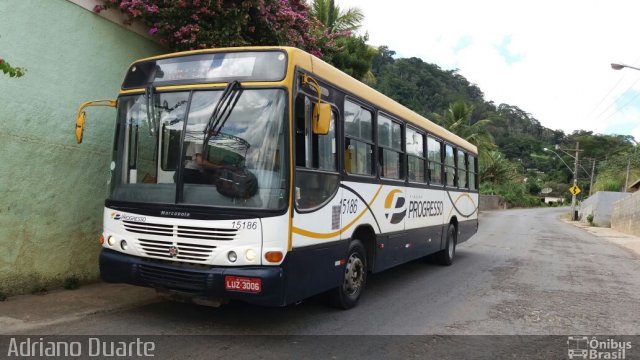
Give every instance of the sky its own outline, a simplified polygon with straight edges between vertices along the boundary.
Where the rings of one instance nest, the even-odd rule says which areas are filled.
[[[484,92],[486,100],[517,106],[529,113],[548,128],[564,130],[567,134],[580,129],[596,133],[632,135],[640,142],[640,71],[631,69],[613,70],[610,63],[622,63],[640,68],[640,1],[609,0],[605,1],[543,0],[533,1],[455,0],[437,1],[395,0],[391,2],[375,0],[335,0],[342,9],[357,7],[364,11],[365,19],[360,33],[368,32],[370,44],[376,46],[385,45],[396,52],[396,57],[418,57],[447,70],[455,69]]]

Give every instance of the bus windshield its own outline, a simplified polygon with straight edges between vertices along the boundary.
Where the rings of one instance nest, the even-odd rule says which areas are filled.
[[[222,90],[208,90],[188,92],[152,93],[121,97],[118,103],[119,116],[109,198],[116,201],[266,209],[283,209],[286,205],[287,189],[285,127],[286,92],[281,89],[241,89],[227,101]],[[214,116],[216,106],[227,109],[221,116]]]

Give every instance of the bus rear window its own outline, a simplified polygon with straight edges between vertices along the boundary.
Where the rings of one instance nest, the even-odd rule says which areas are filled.
[[[128,71],[121,89],[143,88],[149,85],[168,85],[218,82],[228,82],[233,80],[246,81],[279,81],[284,79],[287,62],[286,54],[281,51],[265,51],[257,52],[206,53],[146,61],[133,64]]]

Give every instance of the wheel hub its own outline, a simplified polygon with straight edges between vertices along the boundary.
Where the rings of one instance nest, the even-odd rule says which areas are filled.
[[[345,269],[345,273],[344,288],[346,293],[351,296],[358,293],[363,285],[364,277],[364,265],[361,259],[356,256],[356,254],[352,254],[349,258]]]

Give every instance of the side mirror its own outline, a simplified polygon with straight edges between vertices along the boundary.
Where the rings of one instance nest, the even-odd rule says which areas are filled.
[[[313,113],[313,133],[319,135],[324,135],[328,134],[330,128],[331,116],[331,105],[326,103],[318,103],[314,106]]]
[[[79,144],[83,143],[82,142],[85,124],[85,116],[86,116],[84,111],[83,111],[77,115],[76,120],[75,134],[78,145]]]
[[[117,107],[117,100],[107,99],[102,99],[100,100],[96,100],[83,103],[78,109],[76,117],[75,134],[76,139],[78,144],[82,144],[83,134],[84,132],[86,115],[84,109],[91,106],[98,106]]]

